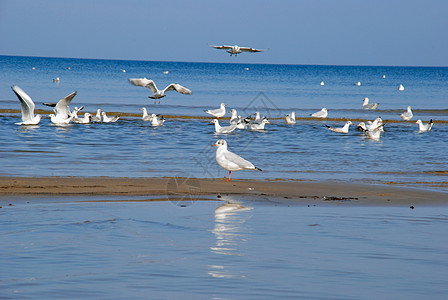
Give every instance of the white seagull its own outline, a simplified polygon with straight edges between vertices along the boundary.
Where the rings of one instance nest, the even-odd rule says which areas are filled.
[[[224,133],[230,133],[234,131],[237,127],[237,125],[236,124],[228,126],[226,126],[222,127],[219,123],[218,119],[215,119],[211,122],[214,123],[215,129],[215,133],[219,134]]]
[[[109,117],[105,114],[107,113],[103,111],[101,114],[102,116],[102,122],[104,123],[108,123],[117,122],[119,120],[119,116]]]
[[[286,124],[291,125],[296,124],[295,113],[296,112],[291,112],[291,114],[286,115],[285,118]]]
[[[90,113],[85,113],[83,118],[80,118],[76,117],[73,119],[74,123],[84,124],[88,124],[90,123],[90,119],[91,115]]]
[[[404,91],[405,89],[403,85],[401,83],[398,88],[399,91]]]
[[[433,120],[432,119],[426,124],[424,124],[421,120],[417,120],[416,123],[417,124],[419,125],[419,132],[423,132],[430,131],[432,128],[433,124]]]
[[[57,118],[62,120],[63,119],[67,119],[71,117],[72,113],[69,106],[74,97],[77,95],[77,91],[75,91],[58,101],[56,104],[52,103],[42,103],[47,106],[54,107],[54,111]],[[82,106],[78,111],[84,108]]]
[[[326,108],[322,108],[321,110],[315,113],[311,114],[311,116],[318,118],[326,118],[328,114],[328,112]]]
[[[71,116],[67,118],[64,118],[64,116],[60,114],[50,114],[49,116],[51,120],[52,123],[56,125],[68,125],[74,118],[74,116]]]
[[[249,47],[241,47],[237,45],[232,46],[226,45],[219,46],[209,45],[211,47],[218,49],[226,50],[226,52],[230,54],[230,56],[234,55],[236,56],[241,53],[244,52],[251,52],[251,53],[267,51],[265,50],[260,49],[256,49]]]
[[[244,169],[250,170],[254,170],[263,171],[256,167],[250,162],[244,159],[235,153],[231,152],[227,149],[227,142],[223,139],[221,139],[211,146],[217,146],[216,156],[216,160],[219,165],[223,168],[229,171],[229,175],[228,182],[231,178],[231,172],[233,171],[246,170]]]
[[[382,127],[383,126],[383,122],[380,116],[373,121],[367,121],[367,123],[361,122],[356,126],[362,130],[362,131],[375,129],[376,128],[380,126]]]
[[[230,119],[230,123],[231,125],[235,125],[238,124],[238,118],[237,111],[236,109],[232,109],[230,112],[232,115]]]
[[[40,121],[42,117],[42,116],[38,114],[35,117],[34,113],[35,105],[30,96],[25,93],[20,87],[16,86],[12,86],[12,89],[18,98],[21,104],[22,122],[16,123],[14,124],[21,125],[37,125]]]
[[[361,86],[361,82],[359,81],[357,82],[353,85],[360,86]]]
[[[347,121],[344,126],[339,128],[333,127],[331,127],[327,125],[326,126],[329,130],[338,133],[348,133],[349,129],[349,126],[353,124],[351,121]]]
[[[139,109],[143,111],[142,120],[145,121],[152,121],[152,117],[149,115],[148,114],[147,110],[144,106],[143,108]]]
[[[368,130],[363,130],[364,133],[368,138],[378,140],[380,139],[381,132],[384,132],[383,127],[382,125]]]
[[[222,103],[220,104],[220,108],[211,110],[203,110],[207,113],[217,118],[223,117],[226,113],[225,105],[226,104]]]
[[[271,123],[267,120],[269,119],[263,118],[260,124],[254,123],[255,124],[250,124],[251,131],[252,130],[264,130],[265,124],[269,124]]]
[[[159,117],[157,115],[153,113],[151,116],[152,127],[153,126],[159,126],[164,125],[162,124],[166,121],[165,120],[162,115],[159,119]]]
[[[413,115],[411,108],[411,106],[408,106],[407,109],[407,111],[401,114],[400,113],[401,118],[405,121],[407,121],[411,119],[412,119]]]
[[[178,93],[190,95],[191,93],[192,95],[192,91],[184,87],[179,84],[175,83],[168,85],[165,89],[161,90],[158,89],[154,81],[146,78],[130,78],[128,79],[130,83],[136,86],[146,87],[146,88],[150,89],[153,94],[152,96],[148,96],[148,98],[154,99],[156,100],[162,98],[166,96],[165,93],[168,91],[177,91]],[[160,104],[160,99],[159,102]]]
[[[362,108],[365,109],[371,109],[373,110],[378,108],[379,104],[380,103],[369,103],[369,98],[367,97],[365,97],[363,101]]]
[[[101,109],[97,109],[96,115],[92,117],[92,122],[101,122],[102,120],[101,111],[102,113]]]

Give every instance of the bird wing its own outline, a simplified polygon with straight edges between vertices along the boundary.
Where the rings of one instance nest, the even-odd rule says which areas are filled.
[[[248,47],[240,47],[240,50],[244,52],[262,52],[267,50],[260,49],[256,49]]]
[[[76,96],[77,92],[78,91],[76,91],[72,93],[60,100],[59,100],[54,109],[56,115],[67,116],[67,118],[71,116],[71,111],[70,113],[69,105],[74,97]]]
[[[240,156],[232,152],[228,151],[227,150],[224,154],[224,158],[228,161],[228,163],[233,165],[237,167],[237,168],[248,169],[255,169],[255,166],[250,162],[246,160]]]
[[[21,105],[22,117],[22,121],[25,122],[33,119],[34,115],[35,104],[34,103],[28,94],[25,93],[21,88],[17,86],[13,86],[12,88],[14,92],[20,101]]]
[[[180,84],[173,83],[171,84],[165,88],[163,92],[174,90],[182,94],[192,94],[192,91],[180,85]]]
[[[225,50],[229,49],[231,49],[234,47],[226,45],[219,46],[209,45],[209,46],[214,48],[217,49],[227,49]]]
[[[152,93],[156,94],[158,90],[156,85],[154,81],[146,78],[129,78],[128,81],[132,84],[136,86],[138,86],[145,87],[150,89]]]

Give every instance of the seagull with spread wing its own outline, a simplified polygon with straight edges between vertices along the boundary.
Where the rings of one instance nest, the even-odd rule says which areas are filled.
[[[230,55],[230,56],[234,55],[236,56],[241,53],[244,52],[252,52],[250,53],[261,52],[265,51],[267,50],[260,49],[256,49],[249,47],[241,47],[237,45],[232,46],[226,45],[219,46],[209,45],[211,47],[218,49],[226,50]]]
[[[162,98],[166,96],[165,93],[168,91],[177,91],[178,93],[190,95],[193,92],[179,84],[175,83],[168,85],[165,89],[161,90],[158,89],[154,81],[146,78],[130,78],[128,79],[130,83],[136,86],[146,87],[146,88],[150,89],[153,94],[152,96],[148,96],[148,98],[154,99],[156,100]],[[159,102],[160,104],[160,99]]]

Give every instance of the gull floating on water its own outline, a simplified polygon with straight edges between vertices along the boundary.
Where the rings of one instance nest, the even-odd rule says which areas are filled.
[[[92,122],[102,122],[101,109],[97,109],[96,115],[91,118]]]
[[[30,96],[25,93],[20,87],[16,86],[12,86],[12,89],[18,98],[21,104],[22,122],[16,123],[14,124],[21,125],[37,125],[40,121],[42,117],[42,116],[38,114],[35,117],[34,113],[35,105]]]
[[[379,104],[380,103],[369,103],[369,98],[367,97],[365,97],[363,101],[362,108],[365,109],[371,109],[373,110],[378,108]]]
[[[157,115],[153,113],[151,116],[152,127],[153,126],[159,126],[164,125],[162,124],[166,121],[165,120],[162,115],[159,119],[159,117]]]
[[[55,116],[59,119],[67,119],[71,117],[72,116],[72,112],[70,110],[69,106],[74,97],[77,95],[77,91],[75,91],[60,100],[56,103],[42,103],[47,106],[54,107]]]
[[[101,111],[102,118],[102,122],[104,123],[108,123],[117,122],[119,120],[119,116],[109,117],[105,114],[107,113],[103,111],[102,113]]]
[[[252,52],[250,53],[258,52],[262,52],[267,50],[257,49],[256,49],[249,47],[241,47],[237,45],[232,46],[226,45],[219,46],[209,45],[211,47],[218,49],[226,50],[226,52],[230,54],[230,56],[234,55],[236,56],[241,53],[244,52]]]
[[[225,105],[226,104],[222,103],[220,104],[220,108],[211,110],[203,110],[207,113],[217,118],[223,117],[226,113]]]
[[[230,119],[230,123],[231,125],[235,125],[238,124],[238,119],[237,110],[235,109],[231,109],[230,113],[232,114],[231,118]]]
[[[433,124],[433,120],[432,119],[426,124],[424,124],[421,120],[417,120],[416,123],[417,124],[419,125],[419,132],[423,132],[430,131],[432,128]]]
[[[58,77],[57,77],[53,79],[53,82],[58,83],[60,82],[60,78]]]
[[[79,118],[77,117],[73,119],[74,123],[84,124],[88,124],[90,123],[90,119],[91,115],[90,113],[85,113],[83,118]]]
[[[411,106],[408,106],[407,109],[408,110],[400,115],[403,120],[407,121],[411,119],[412,119],[413,115],[411,108]]]
[[[359,81],[357,82],[353,85],[360,86],[361,86],[361,82]]]
[[[229,171],[229,175],[228,182],[231,178],[231,171],[248,170],[254,170],[263,171],[256,167],[250,162],[244,159],[238,155],[234,153],[229,151],[227,143],[224,139],[221,139],[211,146],[217,146],[216,156],[216,160],[219,165],[223,168]]]
[[[384,132],[383,127],[382,125],[368,130],[363,130],[364,133],[368,138],[378,140],[380,139],[381,132]]]
[[[143,113],[142,118],[143,121],[152,121],[152,117],[149,115],[148,114],[147,110],[144,106],[143,108],[139,109],[142,110]]]
[[[398,88],[399,91],[404,91],[405,89],[403,85],[401,83]]]
[[[253,130],[262,130],[266,129],[264,128],[266,124],[270,124],[269,120],[265,118],[262,119],[260,124],[254,123],[255,124],[250,124],[250,129]]]
[[[311,114],[311,116],[318,118],[326,118],[328,114],[328,112],[326,108],[322,108],[321,110],[315,113]]]
[[[249,210],[254,209],[251,207],[247,207],[242,205],[238,203],[232,203],[228,202],[224,204],[223,204],[215,209],[214,213],[216,218],[222,217],[228,214],[236,213],[237,212]]]
[[[218,119],[214,119],[212,122],[214,123],[215,129],[215,133],[221,134],[222,133],[230,133],[234,131],[237,127],[236,123],[235,125],[226,126],[222,127],[219,123]]]
[[[333,127],[331,127],[327,125],[326,126],[329,130],[338,133],[348,133],[349,129],[349,126],[353,124],[351,121],[347,121],[344,126],[339,128]]]
[[[285,118],[286,124],[291,125],[296,124],[295,114],[294,110],[292,113],[291,111],[291,114],[286,115]]]
[[[165,93],[168,91],[175,91],[182,94],[186,94],[188,95],[192,94],[192,91],[176,83],[173,83],[167,86],[165,89],[161,90],[158,89],[154,81],[146,78],[130,78],[128,79],[130,83],[136,86],[146,87],[146,88],[150,89],[153,94],[152,96],[148,96],[148,98],[154,99],[156,100],[162,98],[166,96]],[[160,104],[160,99],[159,102]]]
[[[320,84],[322,86],[326,85],[325,84],[324,81],[321,81]]]
[[[357,126],[361,131],[372,130],[380,126],[382,127],[383,123],[381,117],[377,117],[373,122],[371,121],[366,122],[368,123],[360,122]]]

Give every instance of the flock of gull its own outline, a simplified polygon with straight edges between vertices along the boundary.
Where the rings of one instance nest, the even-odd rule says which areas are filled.
[[[73,111],[68,107],[77,93],[76,91],[55,103],[42,103],[47,106],[53,107],[54,113],[49,115],[51,122],[56,125],[67,125],[71,123],[88,124],[92,122],[112,123],[119,120],[119,116],[108,117],[105,111],[98,109],[95,115],[84,113],[83,117],[78,117],[78,113],[85,107],[75,107]],[[236,109],[230,109],[231,116],[229,125],[223,126],[219,123],[219,119],[225,116],[227,112],[225,103],[221,103],[219,108],[204,111],[215,118],[210,123],[214,124],[216,134],[228,134],[237,129],[248,129],[254,131],[265,130],[265,125],[270,123],[267,117],[261,117],[259,111],[255,112],[255,119],[251,116],[243,118],[238,114]],[[225,139],[219,139],[213,146],[217,146],[216,161],[221,167],[229,171],[229,182],[232,171],[245,170],[261,170],[248,161],[236,154],[228,150],[228,145]],[[132,85],[148,88],[153,94],[147,97],[159,101],[170,91],[174,91],[187,95],[193,94],[191,90],[177,83],[172,83],[162,90],[158,89],[154,81],[146,78],[129,78],[128,80]],[[15,124],[22,125],[38,125],[43,116],[34,114],[35,105],[30,96],[18,86],[12,86],[13,91],[21,102],[22,121]],[[381,134],[384,130],[383,120],[379,117],[372,121],[360,122],[357,126],[368,138],[379,139]],[[142,107],[142,120],[150,122],[152,126],[160,126],[164,124],[165,120],[162,115],[148,114],[147,108]],[[349,126],[354,124],[348,120],[342,127],[325,126],[332,132],[345,134],[349,132]],[[263,50],[239,48],[227,48],[223,46],[211,46],[220,49],[227,49],[229,53],[237,55],[243,51],[256,52]],[[431,131],[433,124],[432,120],[425,124],[421,120],[417,120],[420,132]],[[369,98],[365,97],[361,108],[372,110],[378,109],[379,103],[369,103]],[[328,115],[328,111],[325,107],[309,116],[324,120]],[[286,125],[296,125],[296,116],[294,111],[284,117]],[[412,109],[409,105],[406,111],[399,116],[405,121],[410,121],[413,117]],[[404,87],[400,84],[398,90],[403,91]],[[358,81],[355,85],[361,85]],[[61,79],[57,78],[57,83]],[[325,85],[322,80],[321,85]]]

